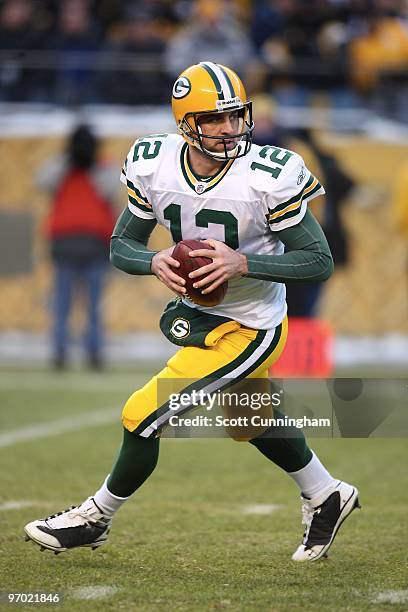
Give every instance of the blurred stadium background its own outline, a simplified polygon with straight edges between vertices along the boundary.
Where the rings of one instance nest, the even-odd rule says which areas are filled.
[[[273,144],[289,143],[303,153],[307,164],[325,184],[325,170],[309,139],[310,135],[326,155],[330,155],[353,183],[338,212],[348,240],[348,257],[321,291],[316,315],[334,331],[334,363],[337,368],[377,367],[380,372],[405,370],[408,363],[408,138],[408,3],[396,0],[196,0],[150,0],[127,2],[123,0],[3,0],[0,4],[0,182],[0,363],[6,366],[20,364],[48,364],[51,352],[49,337],[52,270],[43,228],[50,201],[36,186],[36,174],[45,161],[61,152],[69,132],[79,123],[88,123],[102,140],[103,157],[120,168],[133,139],[146,134],[176,131],[169,106],[173,78],[185,67],[203,59],[221,62],[238,71],[254,100],[259,142],[268,134]],[[174,350],[160,335],[157,320],[170,293],[154,278],[134,278],[112,269],[103,299],[103,313],[107,336],[107,363],[156,361]],[[84,321],[80,307],[72,316],[73,359],[82,359],[76,336]],[[313,209],[325,228],[330,226],[330,211],[321,203]],[[155,231],[151,247],[158,249],[170,245],[164,231]],[[125,205],[125,192],[118,189],[117,215]]]

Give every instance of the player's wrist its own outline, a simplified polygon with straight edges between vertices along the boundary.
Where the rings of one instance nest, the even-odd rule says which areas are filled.
[[[158,251],[154,251],[156,252],[152,252],[152,255],[150,259],[150,273],[157,276],[157,266],[156,268],[157,261],[157,257],[156,257],[160,252]]]
[[[248,274],[248,263],[246,255],[239,253],[240,259],[240,273],[243,277],[244,276]]]

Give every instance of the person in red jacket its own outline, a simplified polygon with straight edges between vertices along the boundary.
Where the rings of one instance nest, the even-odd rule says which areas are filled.
[[[59,368],[66,367],[69,341],[68,322],[74,294],[78,288],[85,289],[87,300],[88,324],[84,339],[89,365],[97,369],[102,366],[102,326],[100,312],[100,301],[108,267],[109,243],[115,220],[112,205],[117,183],[117,167],[97,161],[98,141],[88,126],[80,125],[71,134],[65,154],[54,160],[48,161],[38,174],[37,185],[52,195],[52,206],[46,221],[45,229],[51,245],[51,256],[55,266],[54,298],[53,303],[53,335],[54,367]]]

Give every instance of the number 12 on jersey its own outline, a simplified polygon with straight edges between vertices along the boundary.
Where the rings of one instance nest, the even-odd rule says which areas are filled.
[[[283,150],[269,145],[262,148],[259,154],[261,158],[265,159],[269,153],[269,159],[276,164],[283,167],[294,154],[288,151],[283,152]],[[274,167],[265,165],[257,162],[252,162],[250,168],[254,170],[258,169],[269,173],[274,179],[278,178],[278,177],[281,172],[281,168],[274,166]],[[279,155],[283,153],[283,157]]]
[[[227,211],[220,211],[212,209],[203,209],[196,214],[195,221],[197,227],[208,228],[210,223],[224,226],[225,238],[225,243],[231,248],[235,250],[239,248],[238,231],[238,221],[232,213]],[[164,218],[170,221],[170,229],[174,242],[177,243],[183,240],[181,224],[181,206],[172,202],[163,212]]]

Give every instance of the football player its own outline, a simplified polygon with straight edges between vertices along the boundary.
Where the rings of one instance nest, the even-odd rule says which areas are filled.
[[[180,296],[172,306],[172,320],[179,315],[186,325],[161,327],[167,336],[182,347],[159,373],[128,399],[123,410],[124,438],[117,460],[102,486],[80,505],[25,526],[26,536],[41,546],[57,553],[81,546],[98,547],[106,541],[114,514],[148,478],[155,468],[158,459],[160,435],[172,416],[185,413],[192,407],[183,405],[177,410],[170,408],[168,398],[159,399],[158,385],[167,379],[177,391],[222,390],[232,381],[267,379],[269,367],[278,359],[284,347],[287,331],[285,282],[325,281],[331,274],[333,266],[331,255],[323,232],[307,207],[308,201],[325,192],[318,180],[311,174],[298,154],[272,146],[252,146],[252,109],[241,80],[230,68],[210,62],[202,62],[186,69],[174,83],[171,103],[179,134],[158,134],[138,139],[131,148],[123,168],[121,180],[127,188],[128,202],[116,225],[111,241],[111,261],[118,268],[134,275],[152,274]],[[315,561],[326,555],[341,524],[359,504],[357,488],[333,477],[308,446],[301,430],[273,427],[248,439],[266,458],[284,470],[300,488],[305,529],[303,539],[291,558],[296,561]],[[186,294],[185,280],[177,274],[178,262],[172,258],[172,248],[156,252],[147,249],[149,237],[157,223],[166,227],[176,243],[183,239],[202,239],[210,247],[194,251],[191,256],[208,256],[213,262],[189,274],[197,287],[206,294],[228,280],[228,289],[223,302],[209,309],[192,303]],[[184,382],[195,379],[186,390]]]

